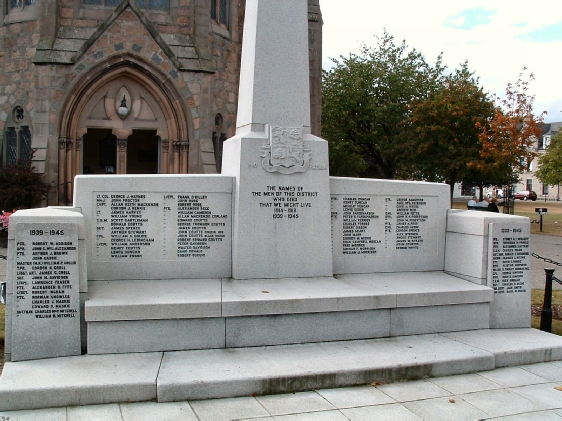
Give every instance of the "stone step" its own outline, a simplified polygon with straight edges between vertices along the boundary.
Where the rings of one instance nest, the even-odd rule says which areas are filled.
[[[392,338],[281,346],[111,355],[90,355],[6,363],[0,381],[0,408],[5,411],[38,408],[155,400],[162,402],[278,393],[394,381],[477,372],[507,366],[562,360],[562,337],[530,329],[514,329],[480,330],[440,334],[418,335]]]
[[[85,305],[85,317],[88,324],[88,354],[94,354],[165,351],[291,344],[376,338],[488,328],[490,317],[489,303],[493,298],[493,290],[439,271],[346,275],[335,277],[241,280],[224,279],[95,281],[89,283],[89,299]]]

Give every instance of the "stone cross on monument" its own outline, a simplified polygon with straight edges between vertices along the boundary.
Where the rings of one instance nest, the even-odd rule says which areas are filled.
[[[236,183],[233,201],[232,278],[240,279],[332,276],[332,263],[330,209],[330,192],[328,168],[328,143],[310,134],[310,111],[307,0],[286,0],[280,1],[248,0],[246,4],[236,136],[224,142],[222,174],[235,176]]]

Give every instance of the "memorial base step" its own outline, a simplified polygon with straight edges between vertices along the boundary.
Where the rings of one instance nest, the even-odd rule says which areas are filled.
[[[235,280],[230,279],[180,280],[98,281],[89,283],[89,299],[84,307],[88,325],[88,354],[97,354],[166,351],[292,344],[379,338],[488,328],[490,319],[489,303],[493,298],[492,290],[441,272],[408,272],[404,273],[384,273],[301,279]]]
[[[381,382],[385,383],[483,371],[502,367],[562,360],[562,337],[529,328],[525,329],[488,329],[451,333],[405,336],[392,338],[308,344],[169,352],[93,355],[5,363],[0,382],[0,408],[5,411],[53,407],[156,400],[162,402],[283,393]]]

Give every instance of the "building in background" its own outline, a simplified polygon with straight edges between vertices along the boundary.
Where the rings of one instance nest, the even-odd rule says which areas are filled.
[[[543,134],[541,138],[537,139],[534,148],[539,155],[534,159],[528,167],[528,170],[522,173],[520,179],[519,183],[516,187],[516,191],[527,190],[535,191],[540,199],[553,200],[560,200],[560,186],[547,185],[543,184],[535,175],[535,173],[539,167],[538,163],[540,156],[544,155],[550,144],[550,139],[562,129],[562,122],[543,123]]]
[[[2,0],[0,95],[0,127],[3,164],[33,155],[34,164],[53,187],[48,205],[71,203],[74,176],[80,174],[176,174],[199,173],[208,174],[220,172],[222,142],[235,134],[240,62],[245,0]],[[322,19],[318,0],[308,0],[312,133],[320,136]]]

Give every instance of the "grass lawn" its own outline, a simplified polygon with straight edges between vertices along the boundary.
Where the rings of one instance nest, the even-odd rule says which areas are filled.
[[[553,312],[552,329],[552,333],[562,336],[562,320],[558,319],[562,317],[562,290],[554,290],[552,296],[552,306]],[[544,299],[544,290],[540,289],[532,289],[531,302],[533,310],[533,314],[539,314],[532,317],[532,327],[539,329],[540,325],[540,311],[542,307]]]
[[[554,320],[553,318],[552,323],[552,333],[557,335],[562,336],[562,321],[560,320]],[[536,316],[532,316],[532,327],[536,329],[540,329],[540,317]]]

